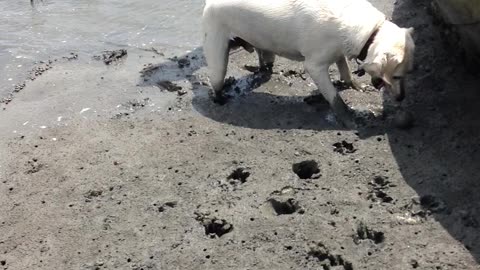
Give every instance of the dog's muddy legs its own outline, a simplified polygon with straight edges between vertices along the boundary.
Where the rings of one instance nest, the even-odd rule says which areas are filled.
[[[333,85],[330,80],[328,70],[329,65],[325,64],[319,65],[316,63],[305,61],[305,68],[314,81],[319,90],[327,101],[328,101],[336,117],[342,125],[348,128],[354,129],[356,126],[353,120],[353,114],[349,108],[342,99]]]
[[[226,103],[227,99],[224,90],[224,79],[226,74],[229,54],[229,33],[220,27],[212,27],[216,25],[207,23],[203,25],[205,27],[210,26],[211,29],[206,29],[203,49],[208,68],[210,82],[215,94],[214,99],[216,103],[222,104]]]
[[[269,51],[258,49],[256,49],[259,59],[259,65],[260,71],[272,72],[273,70],[273,66],[275,59],[275,54]]]
[[[361,89],[361,86],[355,81],[353,79],[351,75],[347,60],[346,60],[345,56],[340,56],[342,57],[338,60],[336,62],[340,75],[340,79],[344,81],[346,85],[354,89],[359,90]]]

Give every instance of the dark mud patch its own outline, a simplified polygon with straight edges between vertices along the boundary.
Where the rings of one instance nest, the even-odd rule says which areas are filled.
[[[354,147],[353,143],[348,143],[348,142],[344,140],[340,142],[338,142],[333,144],[334,150],[334,151],[343,155],[350,154],[355,152],[358,150]]]
[[[391,203],[395,200],[392,197],[387,194],[387,190],[391,187],[395,186],[383,177],[379,176],[376,176],[369,184],[370,189],[367,198],[372,201],[377,202]]]
[[[103,223],[102,226],[104,230],[108,230],[112,229],[112,224],[116,223],[120,220],[119,217],[111,215],[109,215],[103,219]]]
[[[335,88],[340,91],[344,90],[351,89],[351,85],[346,83],[345,81],[339,80],[335,80],[337,81],[333,81],[332,83]]]
[[[53,59],[46,61],[41,61],[35,62],[36,66],[31,69],[28,73],[27,78],[23,82],[15,84],[12,90],[4,97],[0,100],[0,104],[8,105],[13,99],[15,94],[23,90],[27,85],[27,81],[33,81],[45,73],[49,70],[53,68],[53,64],[62,60],[70,61],[78,59],[78,54],[72,52],[67,56],[62,57],[58,59]]]
[[[225,220],[226,219],[219,219],[215,217],[211,217],[207,214],[197,213],[195,213],[196,217],[196,220],[200,222],[203,226],[205,230],[205,235],[209,236],[211,238],[215,238],[220,237],[232,231],[233,231],[233,225]]]
[[[250,172],[246,171],[246,169],[244,168],[236,168],[227,178],[228,181],[229,179],[230,184],[234,184],[234,185],[238,184],[242,184],[245,183],[250,175]]]
[[[187,56],[181,57],[173,56],[175,57],[169,58],[170,61],[178,63],[177,64],[178,68],[183,69],[189,67],[190,67],[191,63],[190,58],[189,60],[188,54]],[[193,56],[192,59],[195,60],[196,58],[196,56]]]
[[[170,81],[166,80],[163,80],[156,83],[156,84],[159,88],[163,90],[167,90],[169,92],[177,92],[182,90],[182,87]]]
[[[182,69],[186,67],[189,67],[191,63],[189,59],[185,58],[182,58],[178,59],[177,63],[178,67]]]
[[[425,209],[432,213],[441,213],[446,211],[447,207],[444,201],[434,195],[425,195],[420,197],[420,205]]]
[[[406,130],[412,128],[414,125],[414,118],[412,113],[405,111],[398,111],[395,115],[393,121],[393,123],[396,128]]]
[[[292,168],[293,172],[301,179],[315,179],[320,177],[320,170],[318,164],[315,160],[308,160],[297,163],[293,163]]]
[[[164,53],[161,52],[157,49],[153,47],[149,48],[141,48],[141,50],[155,53],[155,54],[160,56],[164,56]]]
[[[297,212],[303,215],[304,211],[299,204],[294,198],[271,198],[267,201],[269,201],[273,209],[277,215],[288,215],[293,214]]]
[[[320,95],[312,95],[305,97],[303,101],[307,104],[312,106],[315,105],[328,105],[328,103],[326,99],[325,99],[323,95],[319,94]]]
[[[115,63],[127,56],[127,50],[123,49],[119,49],[119,50],[108,51],[104,51],[101,55],[98,55],[94,56],[94,59],[98,60],[102,60],[106,65],[110,65],[113,63]]]
[[[40,163],[39,163],[37,159],[34,159],[27,161],[27,164],[28,170],[24,173],[28,174],[32,174],[36,173],[40,171],[44,168],[44,165]]]
[[[284,77],[291,78],[302,78],[300,79],[305,80],[307,79],[306,72],[304,70],[300,71],[293,70],[289,70],[283,71],[282,69],[281,73]]]
[[[116,113],[113,119],[120,119],[120,118],[128,116],[136,112],[141,109],[145,108],[150,102],[150,98],[145,98],[142,100],[130,100],[120,106],[127,110],[122,112]]]
[[[160,205],[159,205],[156,203],[153,204],[154,207],[157,207],[157,211],[160,212],[164,212],[168,209],[174,208],[176,207],[178,203],[176,201],[172,201],[170,202],[166,202]]]
[[[148,79],[145,77],[149,77],[151,76],[155,73],[158,72],[159,69],[162,69],[163,64],[156,64],[148,63],[150,64],[145,64],[143,69],[140,72],[142,79],[143,77],[145,82]]]
[[[85,193],[84,197],[85,197],[87,202],[88,202],[95,198],[99,197],[103,195],[103,191],[101,190],[91,190],[86,193]]]
[[[242,95],[251,91],[257,88],[271,79],[272,72],[268,70],[259,70],[250,75],[251,76],[244,77],[238,80],[231,76],[225,80],[223,90],[221,95],[216,95],[212,92],[214,102],[219,105],[224,105],[233,97]]]
[[[78,58],[78,54],[76,53],[71,52],[68,56],[65,56],[61,58],[68,61],[77,60]]]
[[[382,244],[385,240],[385,236],[383,232],[368,228],[367,225],[362,222],[360,222],[357,227],[355,236],[354,234],[353,236],[353,240],[356,245],[360,244],[362,240],[370,240],[374,242],[372,243],[378,244]]]
[[[468,210],[461,210],[463,211],[459,211],[459,214],[462,222],[465,227],[469,227],[477,229],[480,228],[480,223],[473,212],[475,210],[466,211]]]
[[[132,109],[136,109],[143,108],[149,103],[150,99],[149,98],[145,98],[142,100],[133,100],[129,101],[124,104],[121,104],[125,107],[131,108]]]
[[[343,267],[344,270],[353,270],[353,264],[350,262],[344,259],[342,255],[334,254],[322,243],[320,242],[317,243],[313,242],[309,244],[308,257],[314,258],[318,260],[323,270],[328,270],[339,269],[336,267]]]

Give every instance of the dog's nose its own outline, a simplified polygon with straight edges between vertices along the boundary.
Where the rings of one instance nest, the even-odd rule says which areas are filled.
[[[371,83],[376,89],[380,89],[384,84],[383,80],[380,78],[373,78],[371,79]]]

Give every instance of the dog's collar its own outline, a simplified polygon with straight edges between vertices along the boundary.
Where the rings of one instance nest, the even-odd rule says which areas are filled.
[[[356,58],[361,61],[363,61],[366,59],[368,52],[369,47],[370,47],[374,40],[376,36],[379,31],[379,28],[377,28],[371,35],[367,41],[357,57]]]

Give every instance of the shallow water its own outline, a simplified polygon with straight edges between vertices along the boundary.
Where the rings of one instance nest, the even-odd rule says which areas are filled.
[[[159,47],[166,48],[170,47],[190,49],[201,44],[200,25],[201,11],[204,4],[204,0],[138,0],[134,1],[116,0],[46,0],[39,2],[32,8],[29,0],[18,0],[14,1],[0,0],[0,65],[1,69],[0,84],[0,97],[10,90],[15,83],[21,82],[28,70],[33,66],[34,62],[66,55],[71,52],[93,54],[103,50],[124,47],[133,47],[142,48]]]

